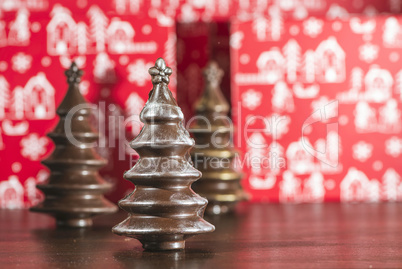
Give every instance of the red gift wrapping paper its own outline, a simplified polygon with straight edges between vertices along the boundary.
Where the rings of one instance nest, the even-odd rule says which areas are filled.
[[[68,87],[64,73],[73,58],[84,71],[80,89],[85,98],[95,105],[94,116],[94,125],[100,133],[99,154],[110,162],[101,171],[102,177],[116,185],[109,198],[116,201],[133,188],[132,184],[122,178],[123,173],[133,165],[137,157],[136,153],[128,147],[126,141],[130,141],[139,131],[141,127],[138,116],[148,98],[148,94],[152,86],[148,70],[159,56],[164,57],[168,65],[175,69],[176,63],[176,44],[174,27],[161,24],[154,18],[129,15],[117,15],[116,11],[102,4],[88,4],[84,7],[80,6],[81,1],[62,1],[51,3],[44,1],[27,1],[26,3],[38,3],[37,8],[21,6],[17,11],[3,12],[0,24],[0,128],[1,132],[0,149],[0,159],[3,167],[0,181],[0,208],[15,208],[28,207],[38,202],[43,197],[35,188],[35,184],[45,181],[49,172],[40,162],[54,149],[52,141],[45,136],[55,125],[58,120],[54,111],[60,103]],[[170,90],[175,91],[175,76],[171,77]]]
[[[232,95],[232,109],[237,128],[236,143],[243,153],[242,159],[246,176],[245,187],[252,195],[254,200],[282,202],[363,201],[371,202],[384,201],[398,201],[402,199],[401,166],[402,143],[401,98],[402,17],[392,16],[365,17],[361,16],[342,20],[330,20],[313,17],[303,21],[284,21],[274,25],[273,18],[269,19],[270,28],[263,28],[264,22],[254,21],[233,23],[231,38],[233,82]]]

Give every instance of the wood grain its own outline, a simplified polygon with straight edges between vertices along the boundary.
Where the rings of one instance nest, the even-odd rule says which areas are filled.
[[[186,244],[186,250],[177,252],[144,252],[139,242],[134,239],[121,237],[111,233],[111,227],[125,218],[126,214],[122,212],[112,215],[95,218],[94,227],[87,229],[56,229],[52,218],[42,214],[37,214],[22,210],[18,211],[0,210],[0,268],[165,268],[252,268],[402,268],[402,241],[401,237],[402,219],[402,206],[396,203],[382,204],[316,204],[294,205],[252,204],[245,203],[240,205],[235,215],[219,216],[207,219],[216,226],[216,231],[189,239]]]

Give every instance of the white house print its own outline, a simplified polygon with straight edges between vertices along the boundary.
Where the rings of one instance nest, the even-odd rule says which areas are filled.
[[[364,173],[360,171],[353,167],[351,167],[342,181],[340,185],[340,200],[343,202],[361,201],[365,201],[368,197],[369,192],[370,188],[370,181]]]
[[[29,98],[25,98],[24,102],[26,115],[26,118],[34,120],[45,119],[53,119],[55,115],[55,90],[48,80],[43,72],[39,72],[36,76],[32,77],[27,83],[24,88],[24,96]]]
[[[285,60],[282,54],[278,48],[272,48],[271,50],[262,53],[257,60],[256,64],[260,74],[264,77],[268,84],[273,84],[282,79],[284,74],[284,68]]]
[[[23,208],[24,206],[24,189],[19,180],[17,176],[13,175],[11,175],[8,179],[8,180],[0,182],[0,208],[16,209]]]
[[[313,156],[305,150],[301,138],[300,140],[290,143],[286,151],[286,154],[288,169],[295,174],[298,175],[308,174],[312,172],[315,166],[313,160]],[[309,147],[313,148],[309,142],[307,138],[304,138],[304,144]]]
[[[345,79],[345,52],[338,43],[335,37],[331,36],[326,40],[322,41],[317,48],[315,52],[317,81],[324,83],[342,83]]]
[[[273,47],[268,51],[262,52],[258,58],[256,62],[256,66],[258,70],[258,73],[238,73],[235,78],[236,82],[241,85],[259,84],[262,85],[271,85],[281,80],[283,80],[285,72],[285,64],[286,62],[279,48]]]
[[[366,101],[371,102],[380,103],[384,102],[390,98],[391,98],[392,92],[393,82],[394,84],[393,78],[391,74],[388,70],[379,68],[377,65],[373,65],[370,69],[365,76],[364,80],[365,88],[365,97]]]
[[[76,23],[72,17],[70,11],[59,4],[55,4],[50,14],[52,18],[47,26],[47,50],[50,55],[60,55],[71,54],[75,52],[77,43],[76,36]]]
[[[109,52],[115,54],[128,53],[132,50],[133,40],[135,32],[132,26],[129,22],[122,21],[118,18],[113,18],[107,30],[107,34],[109,45]]]
[[[310,83],[318,82],[319,83],[340,83],[344,82],[346,77],[345,72],[345,52],[338,43],[335,37],[332,36],[327,39],[322,41],[317,47],[315,51],[310,49],[302,55],[301,49],[297,43],[290,40],[284,48],[284,55],[276,46],[270,49],[261,53],[256,61],[257,73],[237,73],[235,77],[236,83],[240,85],[248,85],[252,84],[259,85],[270,85],[282,80],[292,83],[299,81]],[[312,98],[316,93],[320,89],[313,85],[308,92],[303,91],[299,84],[297,89],[300,96],[307,95],[303,98]]]

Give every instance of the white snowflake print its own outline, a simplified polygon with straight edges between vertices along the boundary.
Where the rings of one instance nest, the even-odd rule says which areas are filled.
[[[21,152],[22,156],[29,159],[30,160],[35,161],[39,160],[41,156],[46,153],[47,148],[46,147],[48,144],[48,139],[45,137],[41,137],[36,133],[32,133],[25,137],[20,141],[20,146],[22,147]]]
[[[356,144],[354,144],[352,148],[353,154],[353,158],[361,162],[364,162],[369,159],[372,155],[373,146],[370,144],[363,141],[361,141]]]
[[[24,53],[20,52],[13,56],[11,60],[12,64],[12,69],[17,72],[22,73],[24,73],[31,68],[32,60],[32,56],[28,55]]]
[[[322,20],[311,17],[303,22],[303,32],[304,34],[313,38],[317,37],[318,35],[322,33],[323,27],[323,22]]]
[[[249,89],[249,90],[242,94],[243,106],[249,109],[249,110],[253,110],[257,108],[261,103],[262,94],[252,89]]]
[[[394,136],[389,139],[385,141],[385,153],[395,158],[401,155],[402,153],[402,140],[395,136]]]
[[[127,72],[129,73],[128,78],[129,81],[139,86],[145,86],[146,82],[150,80],[152,78],[151,77],[148,73],[148,69],[154,65],[150,62],[146,63],[143,59],[140,59],[132,63],[127,66]]]
[[[377,59],[379,50],[378,46],[368,43],[366,43],[359,47],[359,56],[360,60],[370,63]]]

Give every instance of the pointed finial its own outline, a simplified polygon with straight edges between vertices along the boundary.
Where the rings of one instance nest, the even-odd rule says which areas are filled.
[[[166,66],[165,60],[162,58],[158,58],[155,63],[155,66],[150,68],[148,72],[152,77],[152,83],[155,85],[161,83],[169,84],[170,78],[169,80],[169,76],[173,73],[171,68]]]
[[[65,71],[65,75],[67,76],[67,82],[70,84],[75,83],[79,83],[81,80],[82,74],[83,76],[83,71],[78,68],[77,64],[73,61],[69,69]]]
[[[208,63],[208,65],[204,68],[203,72],[206,84],[215,87],[219,86],[219,85],[224,74],[223,70],[219,68],[218,64],[214,61],[212,61]]]

